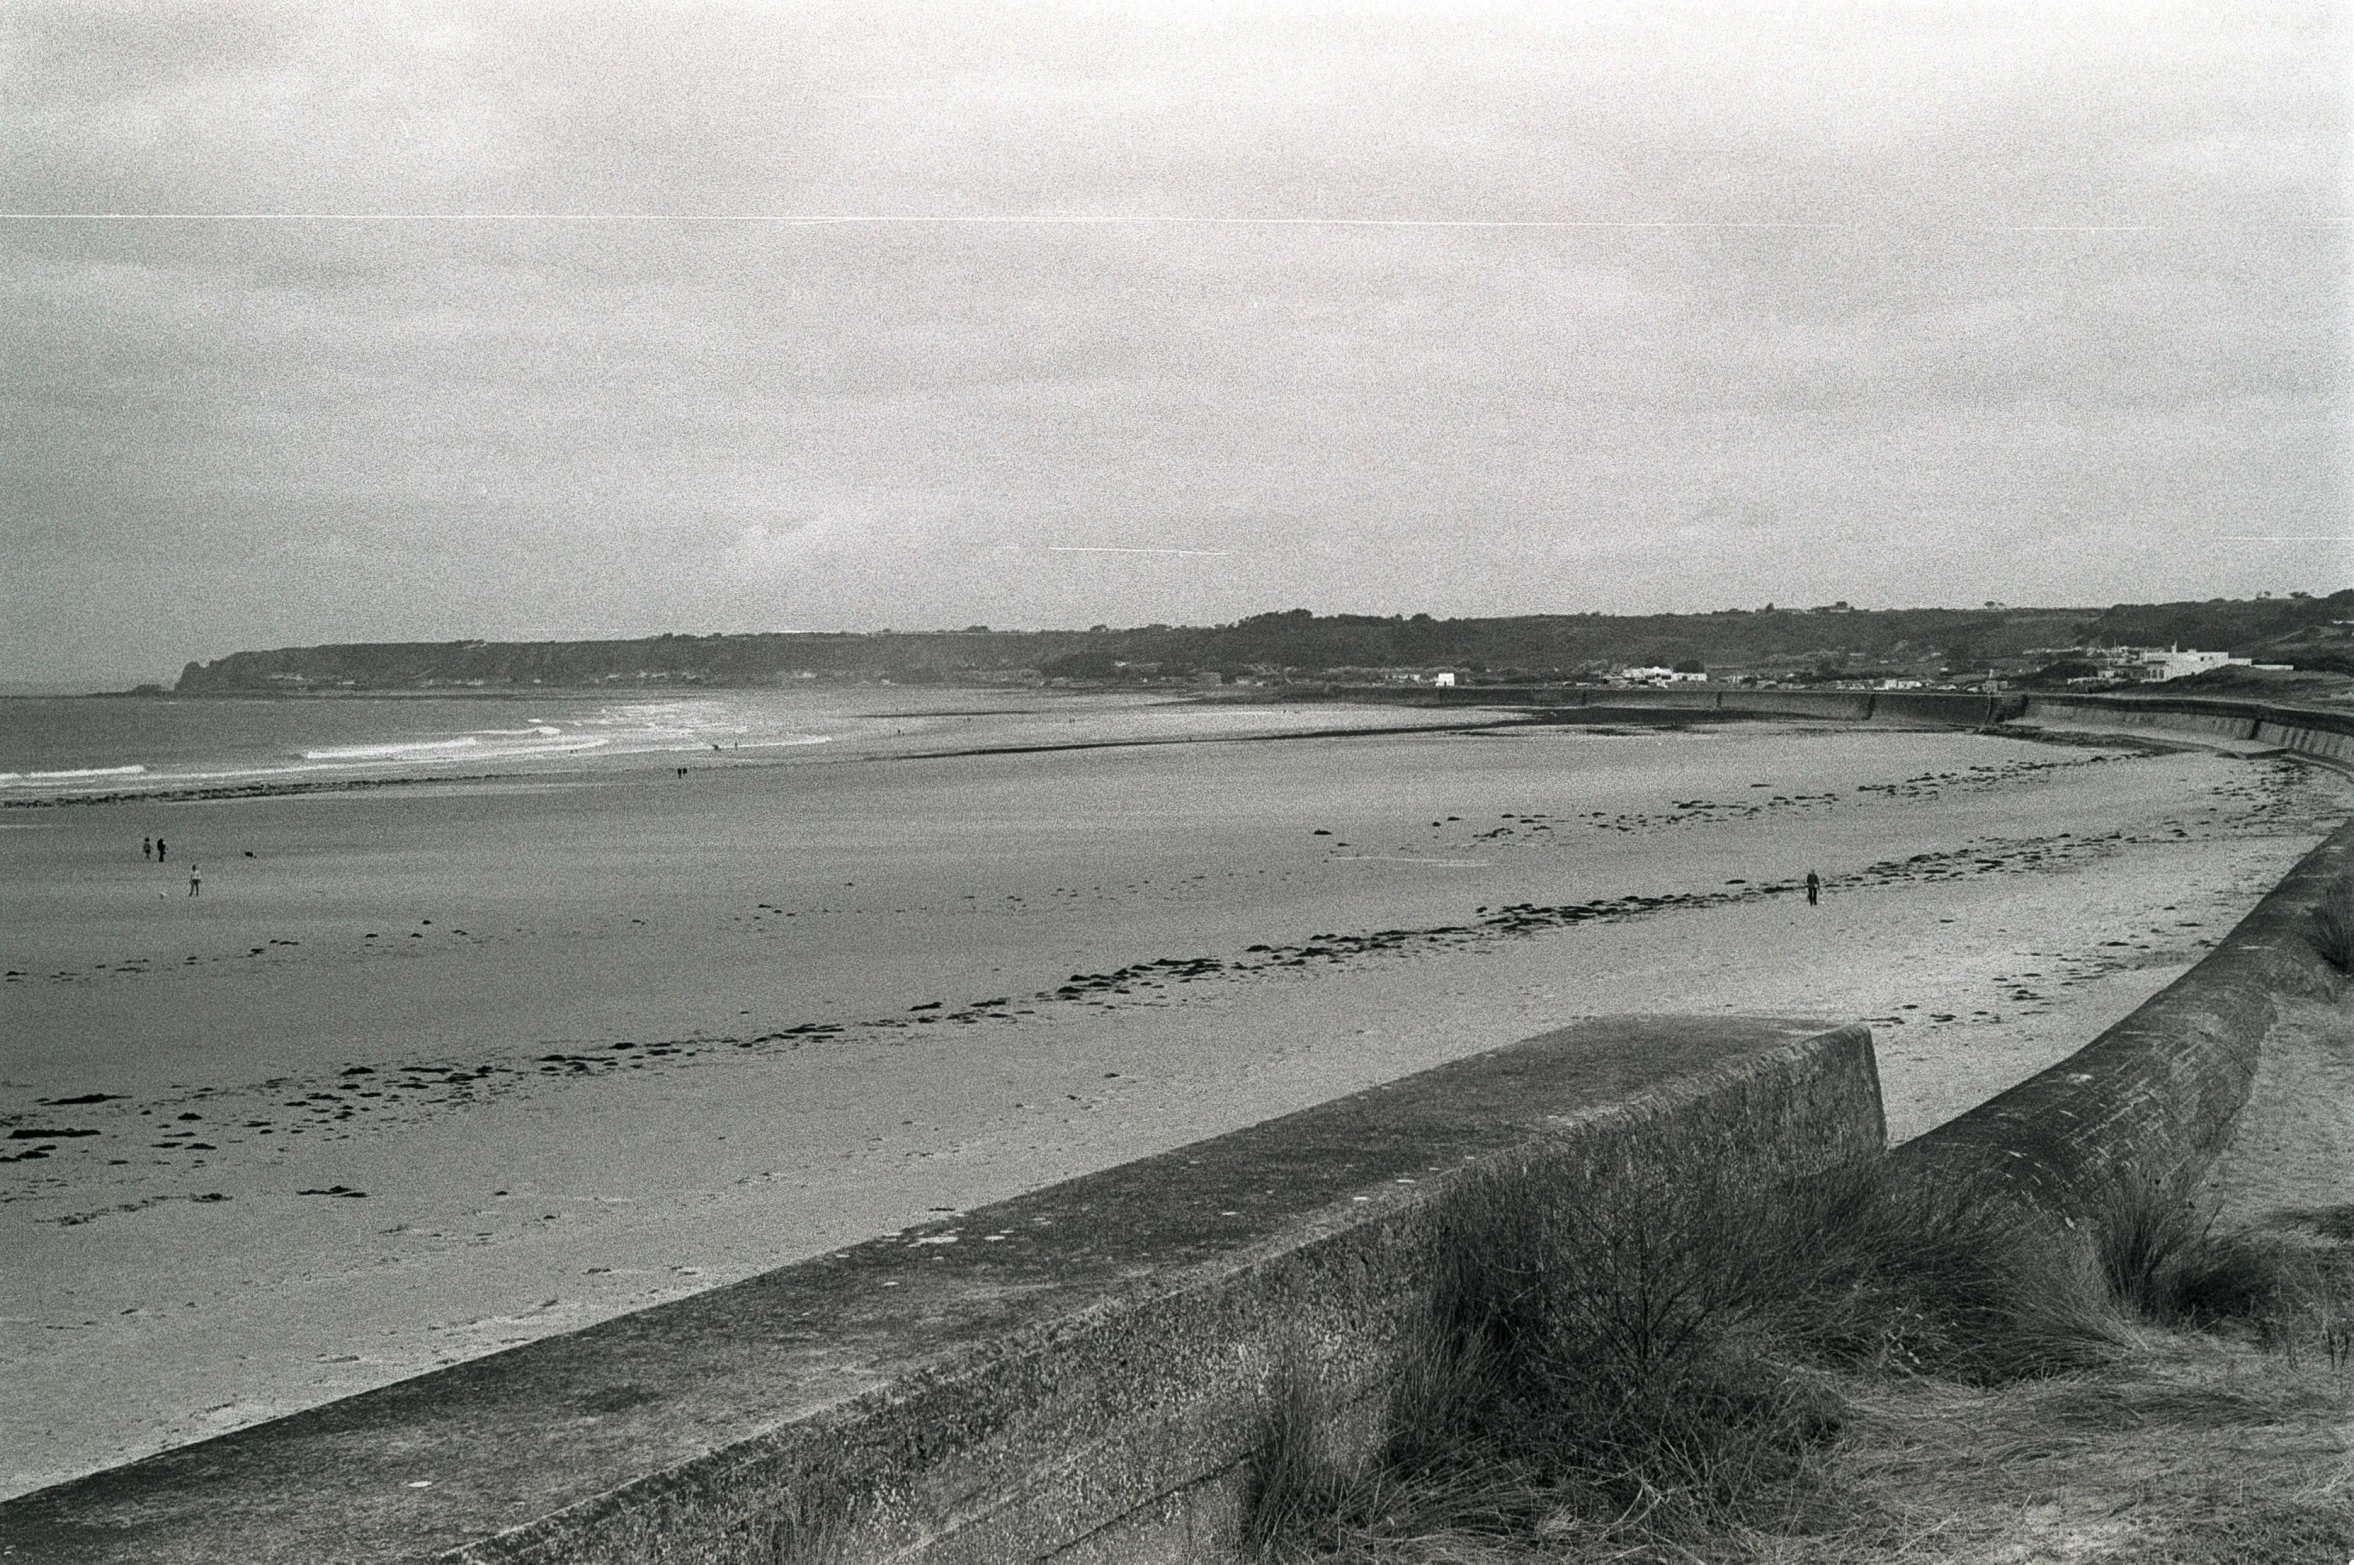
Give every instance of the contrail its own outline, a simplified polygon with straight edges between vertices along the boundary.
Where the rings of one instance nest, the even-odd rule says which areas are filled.
[[[890,215],[854,214],[493,212],[255,212],[0,212],[0,220],[177,221],[263,222],[282,221],[505,223],[510,222],[648,224],[681,223],[828,226],[946,225],[959,226],[1120,226],[1125,225],[1357,227],[1461,229],[1845,229],[1857,224],[1790,221],[1477,219],[1288,216],[1086,215]]]
[[[1077,546],[1045,545],[1045,552],[1141,554],[1172,555],[1194,557],[1215,557],[1232,555],[1238,551],[1223,549],[1196,549],[1173,547]]]
[[[17,212],[0,212],[0,221],[474,223],[631,224],[739,224],[792,226],[1054,226],[1087,227],[1144,226],[1376,228],[1450,230],[1721,230],[1853,232],[1938,228],[1967,233],[2155,233],[2186,228],[2205,230],[2262,227],[2344,227],[2344,221],[2320,219],[2293,224],[2098,224],[1920,225],[1788,220],[1610,220],[1322,216],[1054,215],[886,215],[864,214],[494,212]]]

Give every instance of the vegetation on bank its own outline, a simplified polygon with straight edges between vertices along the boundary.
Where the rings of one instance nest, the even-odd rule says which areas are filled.
[[[1278,612],[1211,627],[1156,625],[1064,631],[990,631],[672,635],[633,640],[515,643],[478,641],[338,645],[243,652],[187,667],[175,688],[183,694],[444,688],[573,688],[648,682],[742,687],[815,680],[974,683],[1050,680],[1096,683],[1285,675],[1312,677],[1353,670],[1449,668],[1499,682],[1561,680],[1628,665],[1763,668],[1794,681],[2015,663],[2021,672],[2051,660],[2036,651],[2088,644],[2181,645],[2354,672],[2354,594],[2351,590],[2332,595],[2089,609],[1755,609],[1684,615],[1548,615],[1462,619]]]
[[[2124,1183],[2076,1228],[2025,1215],[2001,1196],[1912,1182],[1882,1162],[1767,1190],[1666,1170],[1577,1197],[1488,1184],[1465,1190],[1443,1217],[1445,1261],[1431,1314],[1412,1343],[1379,1450],[1351,1461],[1325,1443],[1332,1420],[1305,1376],[1284,1400],[1249,1510],[1252,1543],[1269,1561],[1414,1562],[1958,1559],[2041,1558],[2341,1560],[2354,1552],[2354,1481],[2344,1439],[2354,1380],[2354,1250],[2317,1229],[2312,1245],[2213,1237],[2169,1194]]]
[[[2321,897],[2308,911],[2310,922],[2308,937],[2316,950],[2335,972],[2342,976],[2354,975],[2354,878],[2339,877],[2326,887]]]

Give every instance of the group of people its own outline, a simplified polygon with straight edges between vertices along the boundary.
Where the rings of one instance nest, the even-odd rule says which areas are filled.
[[[166,862],[168,846],[164,838],[158,836],[142,838],[142,857],[158,863]],[[198,897],[201,893],[201,874],[199,865],[192,861],[189,865],[189,897]]]

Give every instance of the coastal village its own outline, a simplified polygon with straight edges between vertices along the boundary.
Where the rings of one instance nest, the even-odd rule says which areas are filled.
[[[2119,646],[2033,649],[2025,658],[2005,661],[2030,667],[2003,672],[1990,665],[1981,677],[1956,677],[1951,669],[1932,675],[1885,674],[1864,677],[1787,681],[1768,673],[1682,664],[1674,667],[1623,667],[1612,672],[1604,682],[1619,687],[1707,684],[1767,687],[1800,682],[1815,688],[1901,690],[1927,689],[1991,693],[2013,688],[2023,676],[2073,662],[2085,664],[2093,672],[2062,675],[2056,682],[2071,688],[2109,689],[2165,683],[2225,668],[2250,668],[2283,673],[2295,670],[2295,663],[2259,663],[2251,658],[2192,648]],[[1417,682],[1452,685],[1458,682],[1452,670],[1408,676]]]

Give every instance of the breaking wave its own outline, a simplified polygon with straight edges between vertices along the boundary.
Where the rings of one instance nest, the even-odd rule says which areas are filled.
[[[28,772],[0,772],[0,785],[45,786],[145,774],[148,769],[145,765],[132,764],[110,767]]]

